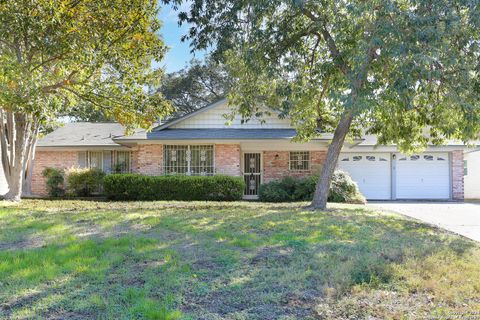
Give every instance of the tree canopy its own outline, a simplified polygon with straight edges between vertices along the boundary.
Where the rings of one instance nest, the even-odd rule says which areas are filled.
[[[171,110],[170,106],[160,93],[152,94],[146,89],[159,85],[163,71],[151,69],[151,60],[161,60],[165,54],[166,48],[159,34],[161,24],[157,17],[158,13],[157,0],[123,0],[113,1],[91,0],[80,1],[74,0],[57,1],[41,0],[1,1],[0,11],[0,114],[2,161],[10,188],[9,198],[19,199],[18,183],[27,169],[27,164],[34,150],[38,129],[42,125],[47,125],[57,117],[80,105],[87,105],[94,110],[101,110],[106,115],[113,118],[130,129],[137,127],[149,128],[160,117],[166,116]]]
[[[224,65],[216,61],[209,56],[204,62],[197,60],[192,60],[187,67],[179,71],[167,74],[162,81],[159,91],[164,95],[166,99],[170,100],[175,109],[174,116],[180,116],[217,101],[226,96],[230,89],[231,81]]]
[[[467,141],[478,138],[480,127],[480,10],[479,0],[401,0],[348,1],[300,0],[196,0],[188,12],[179,13],[179,21],[193,24],[188,34],[195,49],[214,47],[216,56],[223,56],[234,82],[228,99],[244,117],[248,117],[257,112],[260,105],[275,108],[291,118],[301,141],[308,140],[322,132],[335,132],[317,189],[315,207],[325,208],[328,185],[346,135],[376,134],[380,144],[396,143],[402,152],[410,152],[424,148],[430,143],[439,144],[448,139]],[[166,0],[167,3],[180,3],[176,0]]]

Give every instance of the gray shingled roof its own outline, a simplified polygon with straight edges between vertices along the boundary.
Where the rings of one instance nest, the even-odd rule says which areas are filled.
[[[146,134],[148,139],[157,140],[168,140],[172,139],[175,140],[204,139],[288,139],[294,137],[296,133],[294,129],[231,129],[214,128],[210,129],[166,129],[159,131],[154,131]]]
[[[213,128],[209,129],[165,129],[158,131],[154,131],[147,133],[147,140],[184,140],[201,139],[238,140],[261,139],[291,139],[296,135],[296,131],[293,129],[239,129],[217,128]],[[330,139],[332,135],[329,135],[323,139]]]
[[[111,139],[117,137],[123,137],[125,132],[124,127],[117,123],[100,123],[78,122],[67,123],[39,140],[37,145],[40,147],[62,147],[71,146],[75,147],[88,146],[119,146]]]
[[[168,128],[158,131],[153,131],[148,133],[143,129],[136,130],[134,134],[129,136],[125,135],[124,127],[117,123],[99,123],[78,122],[74,123],[67,123],[63,126],[39,140],[38,147],[87,147],[91,146],[108,147],[117,147],[124,143],[133,142],[141,140],[248,140],[289,139],[293,138],[297,132],[293,129],[235,129],[223,128],[201,129],[172,129]],[[363,140],[356,140],[360,143],[356,146],[375,146],[377,142],[376,137],[372,135],[366,135]],[[331,140],[332,134],[323,134],[316,140]],[[447,144],[451,146],[463,146],[462,142],[454,141],[448,141]],[[478,141],[475,145],[480,145]]]

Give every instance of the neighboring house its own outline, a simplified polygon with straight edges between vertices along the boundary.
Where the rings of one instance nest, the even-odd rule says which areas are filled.
[[[148,133],[140,129],[131,136],[125,136],[121,125],[113,123],[69,123],[46,136],[38,142],[34,165],[32,189],[35,194],[45,195],[45,181],[41,174],[44,167],[68,168],[73,166],[98,168],[107,171],[135,172],[150,175],[181,174],[202,175],[223,174],[243,177],[247,183],[245,198],[255,198],[261,183],[288,176],[307,176],[318,172],[324,162],[331,134],[323,134],[307,143],[295,143],[291,141],[295,133],[288,120],[272,115],[264,117],[265,123],[255,118],[242,124],[239,116],[227,127],[224,115],[229,113],[226,100],[222,100],[185,116],[160,125]],[[464,196],[464,144],[452,144],[440,147],[429,146],[424,153],[407,156],[402,154],[393,146],[377,146],[374,137],[368,137],[344,144],[338,167],[349,172],[367,199],[385,200],[394,199],[449,199],[462,200]]]
[[[480,149],[475,150],[470,150],[466,152],[464,156],[465,160],[464,166],[465,194],[465,199],[480,199]]]

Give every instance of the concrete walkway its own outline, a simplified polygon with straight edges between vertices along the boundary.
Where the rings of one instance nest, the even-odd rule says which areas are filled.
[[[480,202],[473,203],[445,202],[402,202],[370,202],[369,206],[382,209],[388,211],[396,212],[437,226],[450,231],[457,233],[466,237],[480,242]]]

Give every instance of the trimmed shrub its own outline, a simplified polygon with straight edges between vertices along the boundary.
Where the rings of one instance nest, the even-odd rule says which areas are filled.
[[[311,176],[299,179],[297,182],[294,194],[294,197],[295,201],[312,201],[318,179],[318,176],[314,175]]]
[[[52,167],[47,167],[42,171],[42,175],[46,178],[46,187],[48,195],[52,197],[60,197],[65,194],[64,185],[64,171],[60,169],[50,168]]]
[[[266,202],[285,202],[294,201],[292,198],[292,193],[289,194],[285,189],[281,179],[280,181],[272,181],[268,183],[261,184],[259,188],[259,200]]]
[[[105,177],[104,182],[104,190],[105,194],[109,199],[116,200],[203,200],[226,201],[238,200],[242,198],[245,185],[242,177],[234,177],[218,175],[214,176],[185,176],[181,175],[161,176],[149,176],[137,174],[112,174]]]
[[[103,190],[103,181],[106,174],[102,171],[97,169],[81,168],[73,168],[68,171],[67,178],[67,189],[70,194],[74,196],[87,197],[92,195],[96,195],[100,194]]]
[[[360,192],[357,185],[346,172],[345,172],[339,170],[334,172],[331,183],[328,201],[335,202],[360,203],[365,203],[365,198]]]
[[[318,176],[311,176],[304,178],[297,179],[290,177],[284,177],[283,179],[266,183],[261,185],[259,191],[259,200],[267,202],[278,202],[301,201],[312,201],[315,190],[316,184],[318,180]],[[328,200],[328,201],[333,202],[360,203],[365,203],[365,199],[359,190],[357,185],[348,174],[342,171],[335,171],[332,178]]]

